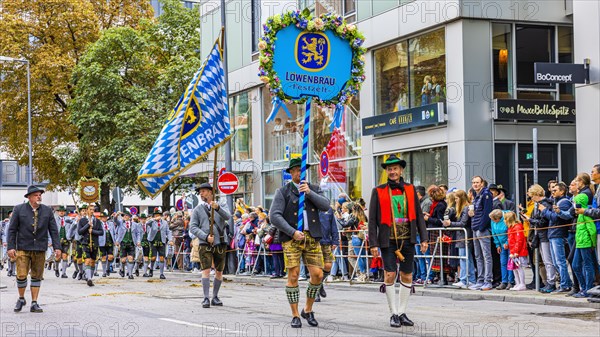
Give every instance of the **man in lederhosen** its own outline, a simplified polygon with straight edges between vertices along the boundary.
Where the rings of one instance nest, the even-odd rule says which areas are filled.
[[[77,278],[78,281],[85,277],[83,265],[84,262],[83,257],[83,252],[81,242],[81,236],[78,232],[78,227],[77,225],[82,217],[85,217],[87,210],[87,204],[81,204],[78,209],[79,213],[75,220],[73,225],[69,229],[67,239],[72,241],[72,249],[74,253],[72,259],[76,269],[73,275],[73,279]]]
[[[73,224],[72,219],[66,216],[66,208],[63,206],[59,206],[56,212],[55,216],[55,220],[58,226],[59,230],[59,237],[61,248],[62,256],[55,260],[55,273],[56,277],[67,278],[66,272],[68,261],[68,253],[71,242],[67,238],[67,234]],[[60,276],[58,266],[60,262],[62,273]]]
[[[108,220],[109,216],[109,212],[105,209],[100,216],[101,226],[102,224],[103,234],[98,238],[99,244],[99,249],[101,256],[101,260],[103,271],[102,277],[110,276],[110,272],[109,265],[114,259],[114,244],[116,237],[115,229],[113,224]]]
[[[301,328],[302,324],[298,313],[299,291],[298,281],[300,269],[300,259],[302,258],[310,273],[310,279],[307,291],[307,297],[305,307],[300,314],[307,321],[310,326],[318,326],[312,307],[316,297],[321,287],[323,274],[324,261],[320,243],[322,235],[322,229],[319,220],[319,211],[327,211],[329,207],[329,200],[324,196],[319,186],[300,181],[301,169],[301,158],[292,158],[286,171],[292,175],[292,181],[276,191],[270,213],[272,224],[280,230],[280,238],[283,248],[285,265],[288,270],[288,279],[286,287],[286,293],[293,317],[291,324],[292,328]],[[300,191],[305,193],[305,212],[303,216],[303,231],[298,230],[298,221],[299,199]]]
[[[134,279],[133,274],[133,264],[136,245],[140,243],[140,238],[138,224],[132,221],[130,212],[127,208],[123,214],[118,216],[116,220],[119,230],[118,229],[116,244],[120,250],[121,266],[119,273],[121,277],[125,277],[125,266],[127,266],[127,274],[129,279]]]
[[[155,207],[153,214],[154,218],[148,221],[148,225],[151,227],[148,235],[148,239],[151,243],[152,264],[151,265],[151,270],[153,270],[156,257],[159,256],[160,279],[167,279],[164,275],[164,269],[166,262],[167,245],[173,245],[172,235],[167,221],[162,218],[162,212],[160,207]]]
[[[218,295],[223,278],[223,272],[226,261],[226,254],[228,245],[227,226],[227,222],[231,216],[225,202],[224,201],[218,202],[214,200],[214,192],[212,186],[206,182],[196,188],[196,192],[200,194],[203,203],[199,204],[193,211],[190,222],[190,232],[200,240],[199,252],[202,275],[202,282],[204,297],[202,305],[204,309],[212,306],[222,306],[223,304],[218,297]],[[213,284],[213,297],[209,303],[210,277],[211,266],[214,264],[215,268],[215,276]],[[213,223],[213,231],[210,230],[211,216],[214,216]]]
[[[140,213],[140,227],[141,243],[143,259],[143,277],[151,277],[152,269],[148,274],[148,268],[152,254],[152,251],[150,242],[148,239],[148,235],[150,231],[150,227],[147,223],[147,215],[144,213]]]
[[[371,252],[374,258],[378,257],[380,249],[385,271],[384,287],[391,315],[390,322],[391,327],[412,326],[415,324],[406,316],[406,309],[410,293],[412,289],[412,275],[417,233],[422,239],[427,237],[426,225],[417,195],[414,186],[405,182],[401,176],[406,165],[406,161],[392,155],[380,166],[387,172],[388,182],[373,189],[369,207],[368,229]],[[395,284],[398,259],[401,280],[398,301],[396,302]],[[422,254],[427,250],[428,244],[424,239],[420,246]]]
[[[15,206],[9,223],[7,239],[7,253],[10,258],[16,258],[16,266],[17,272],[16,279],[19,296],[17,303],[14,309],[15,312],[20,312],[26,303],[24,296],[27,285],[27,276],[30,275],[30,288],[32,299],[30,311],[38,313],[43,312],[37,302],[44,270],[45,253],[48,248],[48,238],[50,237],[53,245],[55,257],[61,256],[60,244],[57,226],[52,208],[41,203],[44,190],[32,185],[28,187],[25,197],[29,201]]]
[[[92,279],[93,279],[99,244],[98,238],[104,233],[102,226],[101,221],[95,218],[94,214],[95,210],[95,206],[93,204],[89,204],[87,208],[87,214],[80,219],[78,223],[78,232],[81,237],[80,241],[82,248],[84,261],[85,265],[84,269],[88,286],[94,286]]]

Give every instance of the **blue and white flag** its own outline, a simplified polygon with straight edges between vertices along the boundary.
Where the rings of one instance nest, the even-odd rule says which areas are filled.
[[[175,179],[195,163],[204,159],[213,150],[231,138],[230,120],[228,110],[228,105],[221,51],[218,42],[214,46],[201,68],[196,73],[179,101],[169,116],[157,139],[138,174],[138,183],[144,192],[152,197],[156,196],[160,193]]]

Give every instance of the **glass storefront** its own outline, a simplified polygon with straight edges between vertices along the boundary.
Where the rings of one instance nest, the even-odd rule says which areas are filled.
[[[303,119],[303,108],[299,105],[286,105],[290,112],[292,117],[288,117],[282,108],[278,114],[276,119],[270,123],[263,122],[263,157],[264,162],[283,162],[288,160],[292,154],[301,154],[302,147]],[[263,110],[263,121],[266,120],[272,109],[271,98],[269,90],[264,87],[261,90],[262,94]]]
[[[406,181],[417,186],[421,185],[426,187],[432,184],[448,184],[448,155],[447,146],[408,152],[398,152],[393,154],[407,161],[407,165],[404,171],[403,176]],[[387,173],[381,168],[381,164],[392,154],[384,154],[376,157],[376,185],[385,183],[387,180]]]
[[[374,51],[375,73],[375,114],[382,114],[433,103],[445,101],[446,91],[445,29],[441,29]]]

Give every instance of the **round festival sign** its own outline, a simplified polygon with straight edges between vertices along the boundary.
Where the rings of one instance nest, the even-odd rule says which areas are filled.
[[[354,24],[347,24],[342,17],[331,14],[324,14],[316,18],[312,17],[309,10],[293,11],[269,17],[263,27],[265,33],[258,46],[260,51],[259,64],[259,75],[261,80],[269,85],[272,96],[278,101],[300,104],[312,97],[318,105],[345,105],[359,90],[365,79],[364,72],[364,54],[366,49],[362,47],[364,37]]]

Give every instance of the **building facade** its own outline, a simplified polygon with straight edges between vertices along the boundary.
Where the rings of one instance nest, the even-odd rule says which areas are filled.
[[[341,129],[332,134],[327,127],[334,111],[315,108],[318,116],[312,119],[309,150],[310,180],[321,184],[332,199],[342,192],[354,199],[369,198],[369,190],[386,179],[379,165],[392,152],[407,160],[406,180],[418,185],[443,184],[463,189],[469,188],[472,175],[480,175],[490,182],[502,184],[517,201],[524,202],[526,188],[533,183],[533,128],[537,129],[539,181],[543,186],[550,178],[569,182],[580,171],[588,171],[592,163],[600,160],[597,146],[581,161],[582,149],[576,145],[582,134],[599,128],[597,106],[589,104],[575,116],[575,106],[598,98],[598,67],[592,65],[592,84],[586,85],[534,83],[534,62],[582,63],[585,56],[576,54],[577,40],[573,29],[574,11],[590,11],[598,35],[598,5],[588,6],[586,1],[510,1],[350,1],[286,1],[270,2],[253,0],[249,1],[228,1],[226,9],[229,83],[230,95],[237,101],[248,99],[248,133],[233,146],[233,153],[243,148],[245,158],[255,163],[252,174],[254,199],[246,201],[269,206],[275,191],[287,179],[283,170],[289,157],[300,152],[303,106],[289,105],[292,119],[281,113],[279,121],[267,124],[265,120],[271,109],[269,90],[258,81],[258,44],[264,20],[269,16],[293,9],[307,7],[317,14],[334,11],[357,25],[366,37],[366,80],[360,93],[347,108]],[[218,1],[206,1],[202,7],[202,52],[205,56],[220,33],[221,17]],[[324,149],[330,156],[329,174],[324,178],[319,172],[319,158]],[[598,40],[587,39],[579,43],[595,51],[593,62],[598,62]],[[372,120],[386,121],[386,131],[367,130]],[[587,114],[591,124],[582,123],[580,117]]]

